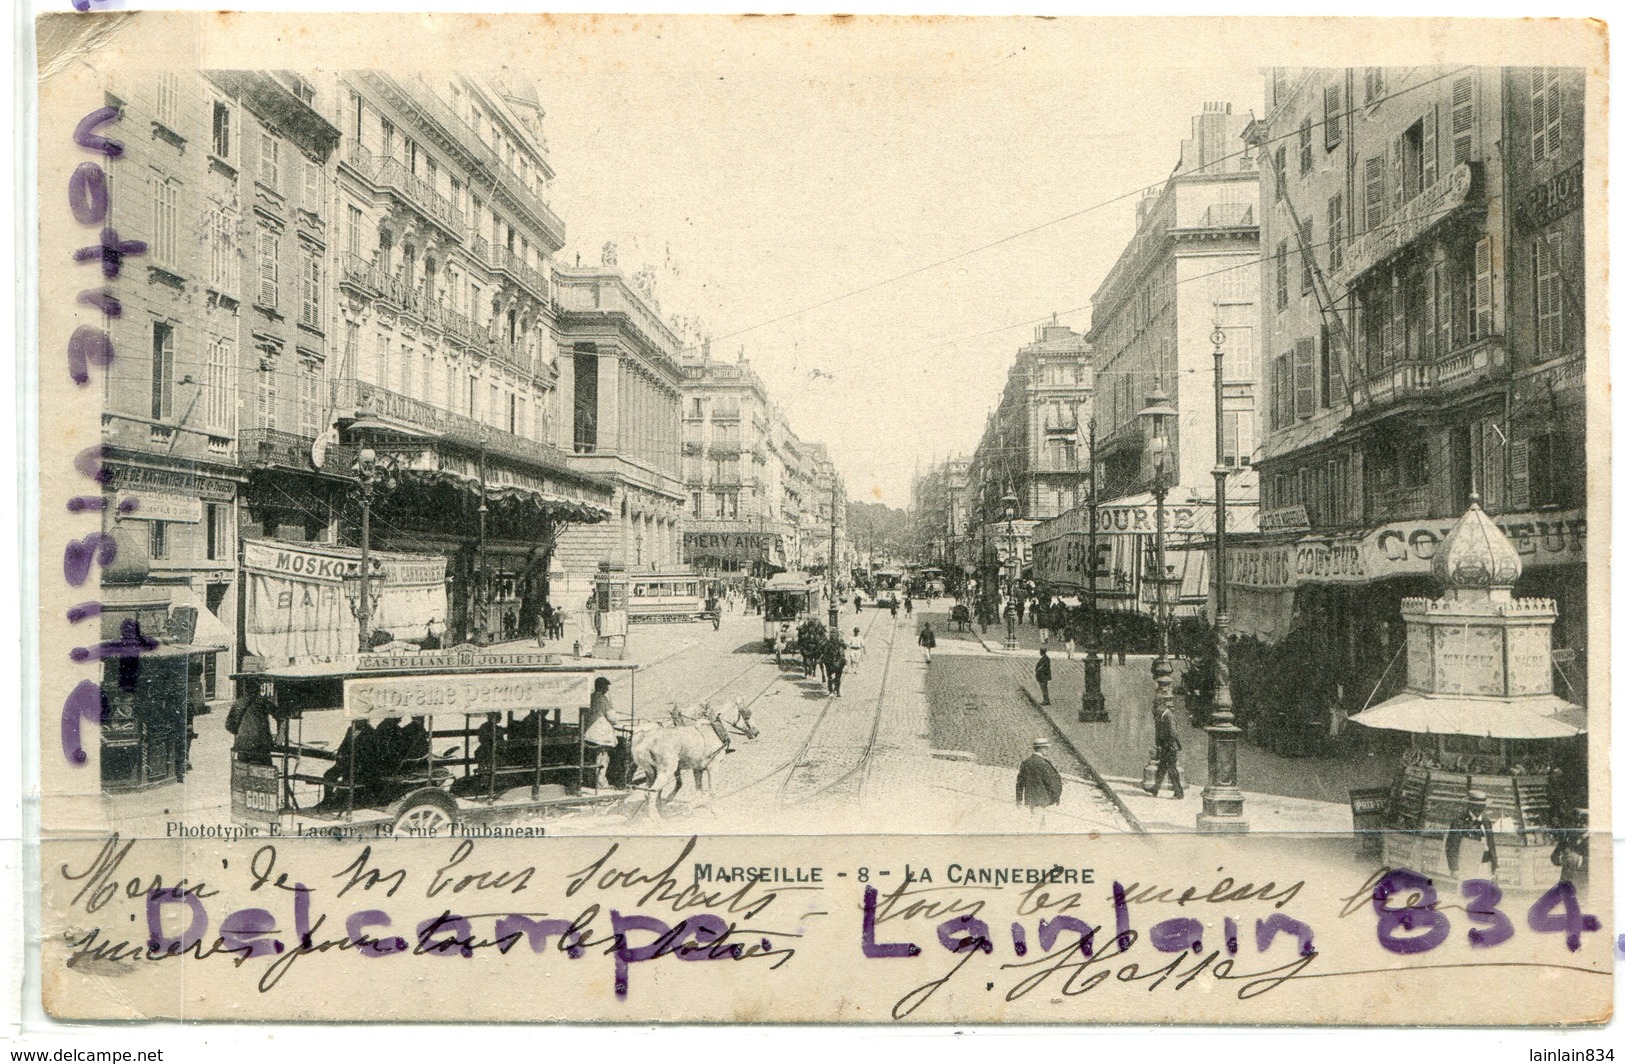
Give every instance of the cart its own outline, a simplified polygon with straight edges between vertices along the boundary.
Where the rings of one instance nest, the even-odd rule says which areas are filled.
[[[613,806],[626,797],[625,782],[631,773],[630,739],[635,718],[634,665],[618,663],[562,664],[556,655],[458,648],[442,652],[351,655],[339,660],[293,664],[240,674],[238,679],[259,686],[275,737],[268,756],[233,756],[231,789],[234,820],[282,835],[450,836],[463,833],[463,826],[535,822]],[[583,722],[595,678],[628,681],[611,689],[625,716],[604,777],[599,779],[598,749],[586,743]]]

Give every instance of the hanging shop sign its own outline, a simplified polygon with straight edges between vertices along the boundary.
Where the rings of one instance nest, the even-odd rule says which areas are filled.
[[[1350,242],[1345,252],[1344,267],[1338,276],[1345,284],[1363,274],[1396,252],[1438,226],[1446,217],[1465,204],[1473,189],[1473,164],[1463,164],[1455,167],[1447,177],[1417,195],[1395,212],[1387,225],[1375,229]]]
[[[1361,583],[1399,577],[1425,576],[1430,572],[1432,560],[1455,523],[1454,519],[1393,521],[1360,536],[1326,537],[1301,540],[1294,546],[1293,578],[1299,582],[1328,583]],[[1493,519],[1517,549],[1526,569],[1585,563],[1586,519],[1580,510],[1565,511],[1503,515]]]
[[[1557,219],[1579,208],[1583,204],[1584,173],[1583,162],[1576,163],[1536,186],[1521,197],[1517,206],[1519,221],[1529,228],[1541,229]]]

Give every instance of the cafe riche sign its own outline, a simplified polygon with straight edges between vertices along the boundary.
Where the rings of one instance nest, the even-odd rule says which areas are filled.
[[[1231,583],[1235,586],[1266,590],[1287,589],[1300,583],[1359,584],[1396,577],[1428,575],[1433,557],[1455,523],[1455,519],[1394,521],[1360,535],[1307,537],[1294,543],[1239,546],[1230,549]],[[1580,510],[1503,515],[1494,520],[1518,551],[1526,569],[1583,563],[1585,559],[1586,521]]]

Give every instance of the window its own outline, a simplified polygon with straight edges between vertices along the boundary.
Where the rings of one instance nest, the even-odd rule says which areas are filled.
[[[1505,449],[1506,438],[1499,422],[1494,419],[1478,419],[1468,426],[1470,453],[1471,482],[1469,488],[1478,492],[1483,508],[1492,513],[1500,512],[1506,506]]]
[[[1286,151],[1284,146],[1278,146],[1274,158],[1274,197],[1276,202],[1281,202],[1285,195]]]
[[[400,355],[400,369],[398,390],[401,394],[411,397],[415,397],[415,358],[413,352],[403,346]]]
[[[258,427],[262,429],[277,429],[277,409],[279,397],[279,388],[275,358],[268,354],[262,354],[256,387],[257,415]]]
[[[703,492],[695,492],[691,494],[693,516],[697,518],[703,517]]]
[[[1387,164],[1385,155],[1379,154],[1365,160],[1365,205],[1366,221],[1365,230],[1369,232],[1382,226],[1386,216],[1386,172]]]
[[[1253,413],[1249,411],[1229,411],[1224,414],[1224,451],[1221,462],[1227,467],[1234,468],[1250,466],[1254,447]]]
[[[1561,100],[1559,84],[1559,71],[1553,67],[1533,70],[1531,79],[1532,107],[1531,131],[1534,161],[1539,162],[1556,156],[1561,146]]]
[[[178,129],[179,97],[179,81],[177,75],[170,73],[160,73],[158,76],[154,117],[157,121],[173,130]]]
[[[461,180],[455,177],[450,180],[451,199],[451,203],[454,210],[461,213],[463,209],[464,197],[464,187]]]
[[[350,135],[353,142],[357,145],[363,145],[363,133],[365,108],[362,98],[357,94],[352,93],[350,99]]]
[[[323,202],[325,195],[325,174],[320,163],[306,158],[303,165],[303,177],[302,206],[305,211],[318,216],[323,213]]]
[[[1473,259],[1471,301],[1472,310],[1469,324],[1470,340],[1475,342],[1486,338],[1492,334],[1494,324],[1492,274],[1492,260],[1489,237],[1478,240],[1475,246]]]
[[[1323,135],[1325,150],[1329,152],[1336,148],[1342,141],[1342,83],[1336,82],[1323,89],[1324,113]],[[1341,77],[1340,72],[1332,76]]]
[[[520,435],[519,420],[519,402],[516,394],[510,392],[507,397],[507,431],[515,435]]]
[[[302,252],[304,260],[301,273],[302,278],[301,309],[300,323],[305,326],[320,329],[321,323],[322,273],[320,257],[314,249],[304,248]]]
[[[320,367],[314,360],[301,360],[299,382],[300,425],[301,433],[308,438],[314,438],[319,432],[320,401],[319,397]]]
[[[1298,142],[1300,173],[1307,174],[1311,172],[1313,168],[1314,155],[1313,151],[1312,120],[1306,115],[1301,121],[1298,132]]]
[[[1338,193],[1331,196],[1328,201],[1328,231],[1327,236],[1329,265],[1334,272],[1341,270],[1343,263],[1344,225],[1342,193]]]
[[[346,249],[347,253],[358,258],[361,254],[362,244],[363,211],[355,205],[349,205],[347,209],[347,218]]]
[[[235,146],[234,115],[231,106],[225,102],[216,100],[212,105],[211,151],[214,156],[226,161],[231,161],[235,158],[234,153]]]
[[[230,433],[233,429],[235,350],[235,341],[228,337],[218,337],[210,341],[205,372],[203,407],[205,426],[222,433]]]
[[[152,364],[150,417],[161,422],[173,416],[175,373],[175,335],[173,326],[164,322],[153,322],[151,342]]]
[[[178,183],[155,174],[151,179],[153,228],[150,249],[154,262],[166,265],[177,264],[178,230]]]
[[[1278,243],[1276,251],[1275,273],[1276,285],[1276,308],[1277,312],[1283,311],[1288,304],[1288,259],[1287,242],[1283,240]]]
[[[1583,501],[1585,447],[1582,440],[1574,435],[1555,432],[1549,432],[1530,438],[1527,447],[1527,473],[1530,502],[1535,507],[1566,507],[1580,505]]]
[[[396,136],[396,128],[391,120],[380,118],[381,130],[381,153],[384,158],[395,158],[397,145]]]
[[[1397,201],[1403,203],[1415,197],[1423,188],[1424,154],[1424,122],[1419,120],[1406,129],[1399,139],[1399,166],[1398,187],[1395,191]]]
[[[503,412],[501,390],[498,384],[491,383],[488,390],[489,402],[484,414],[492,424],[497,424]]]
[[[1294,402],[1296,417],[1301,419],[1310,417],[1314,411],[1315,392],[1314,369],[1315,358],[1312,340],[1302,339],[1295,343],[1293,365],[1294,371],[1293,380]]]
[[[149,521],[148,525],[149,531],[149,557],[154,560],[164,560],[170,557],[168,529],[168,523],[161,521]]]
[[[1314,283],[1312,263],[1313,259],[1313,218],[1303,218],[1301,224],[1300,232],[1301,268],[1300,289],[1302,294],[1308,294],[1313,291]]]
[[[1340,360],[1333,345],[1332,334],[1329,326],[1321,325],[1319,335],[1319,359],[1320,407],[1329,408],[1343,401],[1345,397]]]
[[[236,241],[238,221],[235,211],[220,205],[210,207],[207,226],[209,249],[209,284],[217,290],[229,294],[237,294],[239,280],[239,268]]]
[[[1368,106],[1380,101],[1386,91],[1384,71],[1381,67],[1365,68],[1364,77],[1364,85],[1365,91],[1364,102]]]
[[[1564,339],[1562,304],[1561,237],[1558,233],[1536,236],[1533,242],[1534,286],[1537,331],[1536,342],[1536,359],[1543,361],[1556,357],[1563,353]]]
[[[267,187],[273,190],[280,191],[280,145],[277,139],[269,133],[262,132],[260,136],[260,172],[258,180]]]
[[[1272,382],[1274,428],[1279,429],[1289,426],[1295,420],[1292,354],[1276,357]]]
[[[276,309],[279,295],[279,237],[275,230],[262,225],[257,235],[258,277],[257,303],[268,308]]]
[[[387,337],[379,336],[377,340],[376,351],[376,367],[375,372],[377,385],[388,389],[393,384],[390,347],[390,341]]]
[[[1452,84],[1451,117],[1452,156],[1454,165],[1458,166],[1471,162],[1474,154],[1473,141],[1476,122],[1474,99],[1475,92],[1473,76],[1469,74],[1456,78]]]
[[[218,503],[205,503],[204,510],[205,551],[206,559],[212,561],[225,560],[230,540],[227,522],[229,511],[225,505]]]

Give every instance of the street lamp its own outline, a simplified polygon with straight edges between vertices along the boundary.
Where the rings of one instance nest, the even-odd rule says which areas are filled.
[[[371,507],[375,492],[380,486],[389,491],[395,486],[396,480],[392,462],[381,462],[373,448],[364,446],[359,451],[354,469],[359,483],[361,502],[360,560],[357,581],[358,587],[353,606],[359,624],[358,651],[369,652],[373,613],[375,609],[370,538]]]
[[[1163,390],[1160,377],[1147,397],[1147,406],[1137,415],[1145,419],[1150,429],[1149,448],[1154,456],[1154,477],[1152,491],[1155,502],[1155,573],[1159,635],[1158,653],[1151,664],[1155,690],[1153,707],[1156,712],[1172,704],[1172,667],[1168,659],[1169,639],[1166,594],[1166,517],[1165,504],[1168,488],[1166,477],[1166,460],[1169,447],[1168,427],[1178,411]]]
[[[1228,653],[1227,532],[1226,483],[1229,470],[1225,460],[1223,345],[1226,337],[1217,324],[1211,337],[1214,346],[1215,460],[1214,617],[1214,686],[1212,715],[1208,727],[1208,781],[1202,792],[1203,811],[1197,818],[1198,831],[1213,833],[1240,833],[1249,830],[1244,815],[1244,800],[1238,786],[1239,770],[1238,760],[1240,729],[1235,726],[1230,692]]]
[[[1002,502],[1007,524],[1008,550],[1006,563],[1007,585],[1007,595],[1005,611],[1006,631],[1004,646],[1005,651],[1017,649],[1015,595],[1016,591],[1017,543],[1013,521],[1019,499],[1011,492],[1003,497]]]
[[[482,424],[479,435],[479,486],[477,568],[472,599],[475,612],[475,642],[483,647],[491,642],[489,623],[491,589],[489,583],[487,565],[488,507],[486,485],[486,452],[488,429]]]
[[[1078,717],[1079,722],[1109,722],[1101,685],[1101,658],[1098,650],[1099,630],[1097,607],[1097,580],[1098,556],[1096,542],[1098,519],[1098,502],[1096,454],[1096,419],[1091,415],[1089,422],[1089,473],[1087,561],[1088,616],[1086,633],[1087,644],[1084,660],[1084,687]]]

